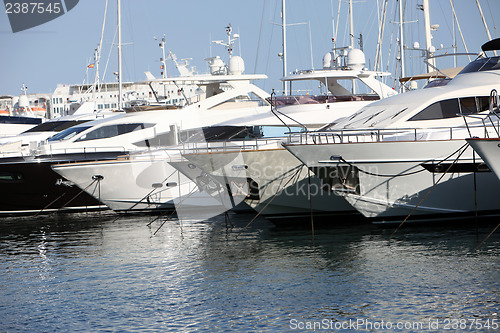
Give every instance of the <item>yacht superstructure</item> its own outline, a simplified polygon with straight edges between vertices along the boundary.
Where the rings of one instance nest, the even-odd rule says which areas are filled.
[[[4,199],[5,205],[0,208],[10,214],[12,209],[21,212],[33,212],[37,210],[56,210],[67,206],[59,196],[64,194],[65,198],[76,196],[80,199],[84,196],[78,188],[52,171],[50,166],[56,163],[110,159],[133,152],[148,151],[155,148],[174,145],[180,140],[185,140],[199,133],[199,129],[233,118],[259,117],[269,110],[268,94],[250,82],[250,80],[266,79],[266,75],[245,75],[230,64],[225,72],[151,80],[143,83],[148,85],[165,84],[197,86],[204,93],[187,99],[185,106],[140,105],[124,109],[127,111],[106,118],[84,123],[67,129],[55,135],[30,154],[29,158],[0,159],[0,169],[12,175],[17,181],[9,183],[9,190],[5,192],[11,194]],[[33,168],[40,169],[36,178],[28,177],[27,172]],[[233,64],[241,67],[242,59],[234,56]],[[22,202],[17,195],[31,198]],[[81,199],[77,206],[81,209],[85,207]],[[90,194],[85,194],[87,198],[91,198]],[[76,200],[70,204],[76,204]]]
[[[300,197],[293,204],[283,196],[275,200],[276,189],[285,182],[282,178],[295,177],[303,181],[307,175],[307,169],[299,165],[298,161],[281,148],[281,140],[287,140],[286,135],[278,138],[264,137],[260,140],[245,142],[214,142],[209,148],[198,147],[194,150],[183,150],[184,155],[189,161],[175,160],[171,164],[198,185],[200,191],[211,192],[218,198],[225,202],[225,209],[232,208],[248,196],[246,202],[256,209],[267,207],[266,215],[297,215],[310,211],[309,202]],[[280,96],[272,98],[274,108],[266,116],[286,130],[282,132],[319,128],[325,124],[337,121],[376,100],[397,94],[396,92],[375,78],[389,73],[377,73],[364,69],[364,57],[359,50],[352,50],[354,56],[348,57],[346,66],[336,67],[328,60],[323,69],[296,73],[282,80],[291,82],[304,81],[321,82],[327,90],[327,94],[315,96],[306,95],[294,96]],[[360,92],[362,83],[370,93],[356,94],[342,86],[339,82],[357,80]],[[228,191],[212,191],[202,184],[205,180],[211,183],[210,177],[214,177],[223,190],[228,185]],[[248,117],[246,122],[267,125],[262,119]],[[249,195],[249,191],[256,186],[260,187],[259,197]],[[263,167],[276,169],[271,174],[261,172]],[[353,209],[341,198],[347,213]],[[224,166],[223,162],[234,161],[226,168],[218,169]],[[279,202],[283,200],[288,201],[285,210]],[[313,203],[314,209],[319,209],[326,206]],[[269,200],[273,196],[273,204],[269,206]],[[226,121],[223,125],[230,125]]]
[[[447,214],[470,215],[495,213],[498,209],[493,193],[498,181],[484,165],[481,159],[474,156],[464,139],[473,136],[485,133],[485,128],[493,134],[495,129],[482,126],[489,116],[489,94],[500,82],[498,78],[500,58],[496,57],[480,57],[468,65],[446,85],[410,92],[383,100],[366,107],[347,119],[332,126],[330,131],[311,133],[302,138],[302,143],[286,144],[286,148],[322,180],[323,188],[341,195],[363,215],[387,223],[401,220],[408,215],[420,219],[424,218],[443,217]],[[483,52],[498,48],[498,39],[483,45]],[[468,125],[464,122],[464,117],[469,118]]]

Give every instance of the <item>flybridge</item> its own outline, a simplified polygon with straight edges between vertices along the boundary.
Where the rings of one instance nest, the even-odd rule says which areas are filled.
[[[228,74],[222,75],[216,75],[206,74],[204,75],[198,75],[186,77],[178,77],[168,78],[162,79],[164,78],[140,82],[138,82],[143,84],[156,83],[169,82],[182,83],[191,83],[203,85],[218,82],[237,81],[241,81],[258,80],[267,79],[267,76],[263,74],[246,74],[232,75]]]

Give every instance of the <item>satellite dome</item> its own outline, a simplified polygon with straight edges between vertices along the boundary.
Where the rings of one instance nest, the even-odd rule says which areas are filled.
[[[229,61],[228,68],[229,66],[229,74],[234,75],[238,75],[243,73],[245,69],[245,67],[243,59],[239,56],[232,56]]]
[[[347,56],[347,66],[351,68],[353,70],[362,70],[365,64],[365,57],[364,52],[358,49],[351,49]]]
[[[20,107],[29,107],[29,102],[28,97],[24,95],[20,95],[18,101],[19,108]]]
[[[325,54],[323,58],[323,69],[330,69],[334,67],[334,63],[333,63],[335,58],[333,52],[329,52]]]
[[[210,73],[213,75],[220,74],[224,74],[225,65],[218,55],[217,57],[214,57],[207,60],[209,61]]]

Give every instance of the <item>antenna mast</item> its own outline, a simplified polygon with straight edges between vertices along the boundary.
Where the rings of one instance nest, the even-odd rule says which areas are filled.
[[[285,5],[285,0],[282,0],[282,42],[283,48],[282,52],[283,70],[283,76],[284,78],[287,74],[287,67],[286,46],[286,26]],[[286,83],[287,82],[283,81],[283,91],[284,95],[288,95]]]
[[[405,66],[404,47],[404,43],[403,34],[404,36],[403,27],[403,13],[402,0],[398,0],[399,2],[399,19],[400,45],[400,55],[401,73],[401,77],[405,77]],[[405,90],[404,84],[402,87],[403,91]]]
[[[429,0],[423,0],[424,22],[425,33],[426,43],[426,51],[427,57],[432,57],[434,54],[434,48],[432,45],[432,39],[431,30],[430,15]],[[428,73],[433,71],[436,68],[435,59],[433,58],[429,59],[428,58],[427,71]]]
[[[353,49],[354,47],[354,36],[353,19],[353,15],[352,0],[350,0],[349,3],[349,12],[350,30],[350,48]]]
[[[118,40],[118,47],[117,45],[118,53],[118,83],[119,87],[118,105],[118,109],[121,110],[122,108],[122,57],[122,53],[121,46],[122,48],[121,31],[121,9],[120,0],[117,0],[117,8]]]
[[[219,45],[225,46],[229,54],[229,59],[230,57],[231,59],[235,41],[239,38],[239,34],[234,34],[231,36],[232,31],[232,27],[231,24],[227,24],[229,25],[225,27],[228,39],[227,43],[225,43],[221,40],[213,41],[213,43],[215,43]]]

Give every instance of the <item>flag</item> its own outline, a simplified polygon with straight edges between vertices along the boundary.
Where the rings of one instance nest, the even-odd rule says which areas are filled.
[[[91,64],[90,64],[86,67],[89,68],[94,68],[95,64],[93,63]]]

